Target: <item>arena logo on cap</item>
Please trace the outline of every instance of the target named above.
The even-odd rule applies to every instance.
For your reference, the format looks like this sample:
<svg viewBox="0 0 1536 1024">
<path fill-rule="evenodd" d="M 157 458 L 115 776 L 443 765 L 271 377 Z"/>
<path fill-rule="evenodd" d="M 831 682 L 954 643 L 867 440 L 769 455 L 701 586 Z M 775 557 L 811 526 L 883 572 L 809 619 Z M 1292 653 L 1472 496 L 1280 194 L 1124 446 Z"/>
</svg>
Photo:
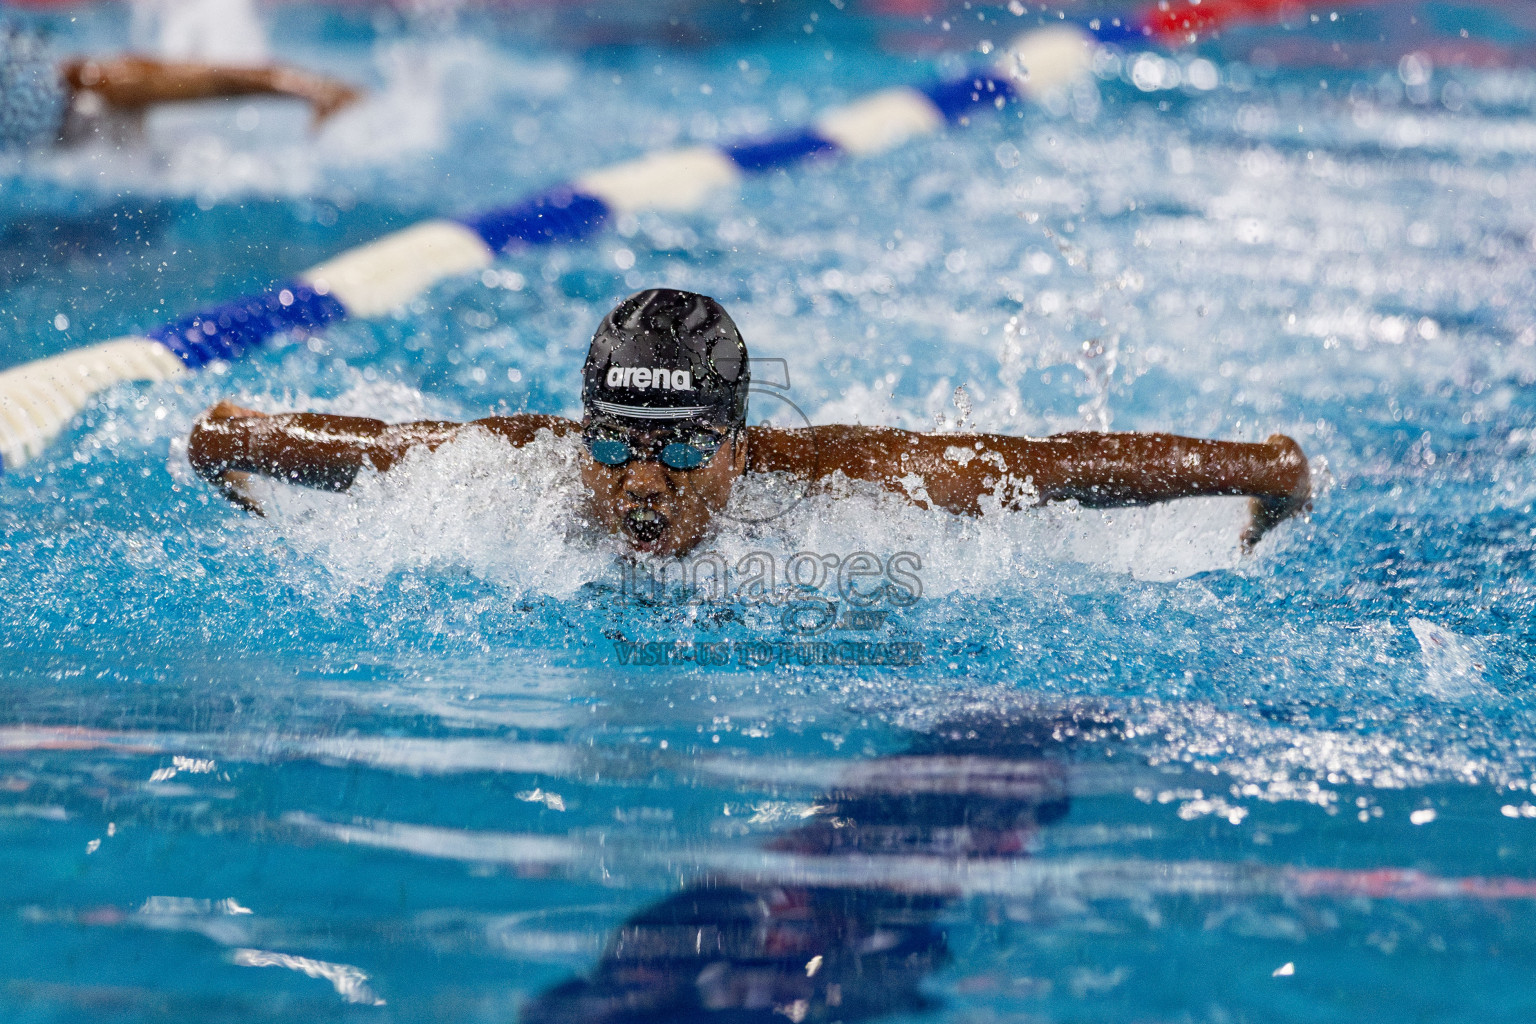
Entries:
<svg viewBox="0 0 1536 1024">
<path fill-rule="evenodd" d="M 606 377 L 606 386 L 613 388 L 623 387 L 641 389 L 653 389 L 679 391 L 694 391 L 694 386 L 690 370 L 678 370 L 670 370 L 660 367 L 653 368 L 641 367 L 615 367 L 610 368 Z"/>
</svg>

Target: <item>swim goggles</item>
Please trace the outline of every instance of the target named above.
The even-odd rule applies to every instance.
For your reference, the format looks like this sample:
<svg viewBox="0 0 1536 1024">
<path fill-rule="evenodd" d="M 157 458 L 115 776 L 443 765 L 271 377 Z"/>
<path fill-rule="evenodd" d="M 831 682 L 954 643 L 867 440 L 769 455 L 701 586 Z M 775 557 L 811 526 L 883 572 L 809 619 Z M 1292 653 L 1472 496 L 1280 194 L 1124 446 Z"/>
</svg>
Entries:
<svg viewBox="0 0 1536 1024">
<path fill-rule="evenodd" d="M 595 425 L 583 429 L 583 440 L 592 458 L 598 463 L 612 467 L 620 467 L 637 458 L 657 459 L 668 468 L 676 470 L 691 470 L 703 466 L 712 459 L 728 436 L 691 426 L 656 432 L 645 438 L 621 428 Z"/>
</svg>

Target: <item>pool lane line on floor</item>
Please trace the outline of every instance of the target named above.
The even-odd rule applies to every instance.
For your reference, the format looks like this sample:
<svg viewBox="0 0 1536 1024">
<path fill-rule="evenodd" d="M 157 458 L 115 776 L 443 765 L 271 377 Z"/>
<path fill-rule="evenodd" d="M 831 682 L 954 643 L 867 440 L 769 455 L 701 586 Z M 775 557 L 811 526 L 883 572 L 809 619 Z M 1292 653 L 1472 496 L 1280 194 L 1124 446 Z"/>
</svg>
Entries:
<svg viewBox="0 0 1536 1024">
<path fill-rule="evenodd" d="M 639 871 L 659 869 L 674 878 L 679 869 L 736 885 L 785 885 L 872 890 L 932 895 L 1034 898 L 1065 894 L 1087 900 L 1123 899 L 1133 895 L 1220 898 L 1242 895 L 1273 895 L 1298 899 L 1380 899 L 1398 902 L 1477 902 L 1489 904 L 1536 900 L 1536 878 L 1513 876 L 1447 876 L 1401 867 L 1316 868 L 1251 861 L 1171 860 L 1087 854 L 1056 857 L 1009 856 L 968 857 L 917 849 L 889 854 L 808 853 L 757 848 L 676 849 L 644 843 L 631 846 L 616 838 L 597 845 L 572 835 L 500 832 L 364 818 L 341 822 L 296 809 L 282 814 L 270 827 L 291 829 L 295 838 L 321 838 L 352 847 L 367 847 L 433 859 L 581 872 L 582 865 L 606 860 Z"/>
</svg>

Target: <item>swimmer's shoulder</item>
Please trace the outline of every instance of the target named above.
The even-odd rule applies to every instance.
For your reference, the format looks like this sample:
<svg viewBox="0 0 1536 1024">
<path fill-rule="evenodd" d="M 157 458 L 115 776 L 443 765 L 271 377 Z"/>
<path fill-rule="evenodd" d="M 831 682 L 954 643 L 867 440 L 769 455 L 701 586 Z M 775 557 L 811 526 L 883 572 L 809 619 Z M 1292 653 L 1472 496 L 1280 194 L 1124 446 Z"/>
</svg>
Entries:
<svg viewBox="0 0 1536 1024">
<path fill-rule="evenodd" d="M 572 420 L 554 415 L 527 413 L 518 413 L 513 415 L 487 417 L 473 421 L 469 426 L 480 427 L 516 446 L 520 446 L 531 443 L 541 431 L 547 430 L 558 438 L 579 432 L 580 425 Z"/>
<path fill-rule="evenodd" d="M 857 479 L 875 479 L 932 466 L 952 472 L 974 461 L 966 453 L 981 455 L 974 472 L 983 473 L 986 465 L 1000 467 L 1004 457 L 1011 466 L 1030 472 L 1060 456 L 1058 439 L 975 433 L 913 431 L 895 427 L 831 424 L 794 428 L 748 427 L 748 470 L 752 472 L 787 472 L 799 475 L 826 476 L 838 471 Z"/>
<path fill-rule="evenodd" d="M 763 426 L 750 426 L 745 429 L 748 456 L 747 471 L 759 473 L 786 472 L 800 474 L 816 464 L 817 445 L 814 427 L 788 429 Z"/>
<path fill-rule="evenodd" d="M 909 432 L 895 428 L 840 424 L 830 424 L 792 428 L 757 426 L 747 428 L 748 472 L 788 472 L 793 474 L 823 476 L 837 470 L 847 471 L 853 465 L 870 462 L 885 462 L 898 450 L 901 439 L 912 436 Z"/>
</svg>

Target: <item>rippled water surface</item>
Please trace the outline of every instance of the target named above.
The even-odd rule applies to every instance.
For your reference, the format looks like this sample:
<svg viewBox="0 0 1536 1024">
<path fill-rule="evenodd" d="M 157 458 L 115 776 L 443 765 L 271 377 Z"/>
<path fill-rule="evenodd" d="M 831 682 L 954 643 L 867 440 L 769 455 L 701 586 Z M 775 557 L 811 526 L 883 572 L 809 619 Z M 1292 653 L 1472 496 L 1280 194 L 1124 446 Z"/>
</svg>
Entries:
<svg viewBox="0 0 1536 1024">
<path fill-rule="evenodd" d="M 593 242 L 509 256 L 377 322 L 347 324 L 182 381 L 110 391 L 38 462 L 0 481 L 0 1001 L 7 1021 L 381 1020 L 1528 1021 L 1536 1010 L 1536 723 L 1530 709 L 1536 480 L 1535 77 L 1525 69 L 1436 67 L 1432 23 L 1417 57 L 1344 70 L 1277 59 L 1334 37 L 1276 30 L 1177 58 L 1104 56 L 1093 82 L 867 161 L 835 162 L 752 180 L 696 214 L 633 216 Z M 374 97 L 315 136 L 282 104 L 218 105 L 156 115 L 134 148 L 7 158 L 0 170 L 0 365 L 122 333 L 260 286 L 412 219 L 479 209 L 644 150 L 785 128 L 864 90 L 951 72 L 1030 19 L 987 7 L 978 28 L 842 20 L 830 6 L 819 18 L 691 41 L 569 47 L 490 21 L 441 28 L 287 12 L 273 31 L 272 50 L 371 83 Z M 575 519 L 573 452 L 550 441 L 517 453 L 473 434 L 336 497 L 271 488 L 266 520 L 229 508 L 189 473 L 183 440 L 195 414 L 223 396 L 260 408 L 470 418 L 503 409 L 575 414 L 585 341 L 612 302 L 649 284 L 696 288 L 726 302 L 761 364 L 760 416 L 1023 433 L 1106 426 L 1254 440 L 1290 433 L 1313 459 L 1316 507 L 1241 558 L 1231 499 L 1098 513 L 1069 507 L 959 519 L 863 491 L 813 496 L 765 524 L 753 512 L 783 495 L 745 491 L 707 547 L 730 567 L 757 556 L 782 578 L 798 553 L 832 566 L 819 594 L 782 589 L 766 604 L 661 592 Z M 871 609 L 827 608 L 837 568 L 864 551 L 891 585 Z M 120 43 L 126 27 L 103 11 L 60 27 L 59 47 Z"/>
</svg>

